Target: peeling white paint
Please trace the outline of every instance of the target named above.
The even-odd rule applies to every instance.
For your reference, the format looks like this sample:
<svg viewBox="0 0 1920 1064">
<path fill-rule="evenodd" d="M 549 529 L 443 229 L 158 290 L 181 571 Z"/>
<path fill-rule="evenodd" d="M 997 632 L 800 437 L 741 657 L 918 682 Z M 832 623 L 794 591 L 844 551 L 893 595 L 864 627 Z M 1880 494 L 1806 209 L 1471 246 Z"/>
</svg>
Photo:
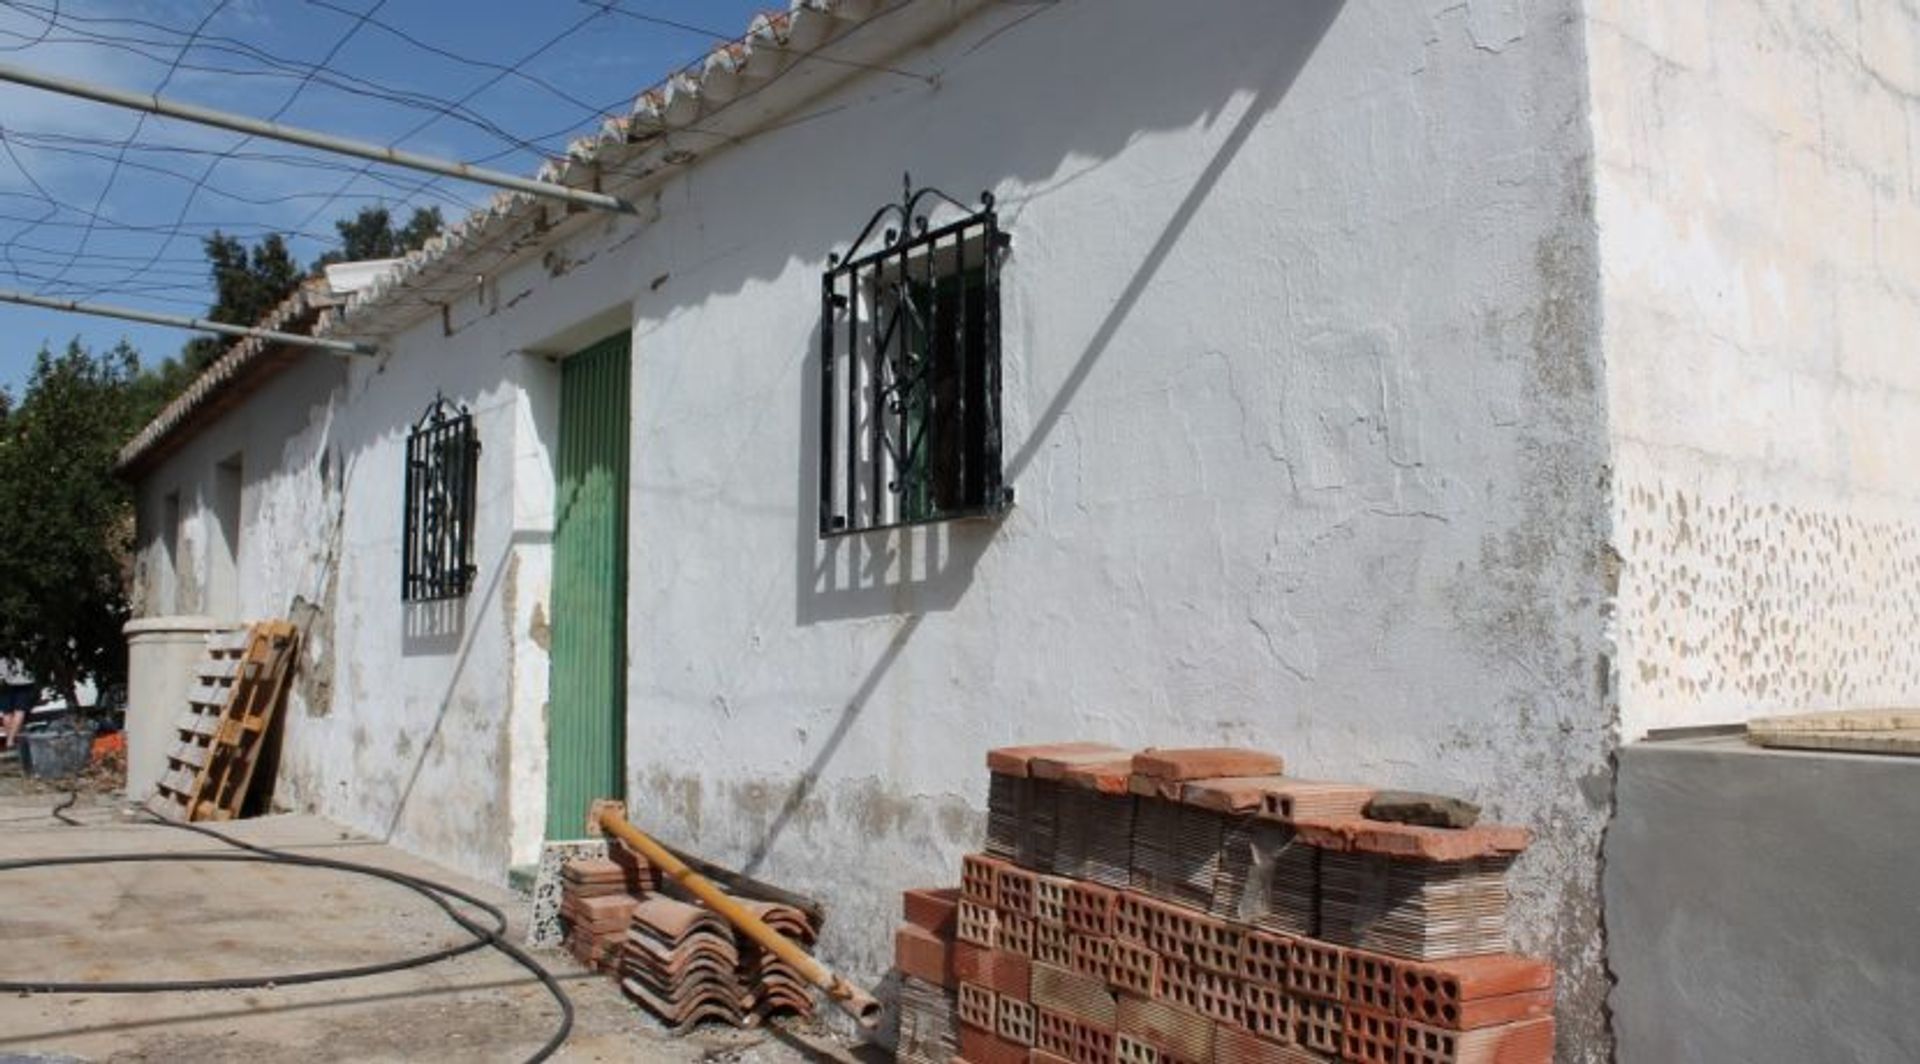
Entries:
<svg viewBox="0 0 1920 1064">
<path fill-rule="evenodd" d="M 280 542 L 325 556 L 316 454 L 341 462 L 339 563 L 329 592 L 242 553 L 260 612 L 279 612 L 294 592 L 325 603 L 334 682 L 325 715 L 296 712 L 289 734 L 289 792 L 323 812 L 494 879 L 525 858 L 542 816 L 545 655 L 535 640 L 549 563 L 552 366 L 525 351 L 563 352 L 630 322 L 635 338 L 628 740 L 629 806 L 668 839 L 828 901 L 827 956 L 865 979 L 885 970 L 898 889 L 951 879 L 981 833 L 988 746 L 1074 736 L 1135 745 L 1228 742 L 1280 749 L 1300 773 L 1458 792 L 1541 835 L 1514 875 L 1518 942 L 1559 959 L 1564 1059 L 1606 1059 L 1596 881 L 1615 721 L 1602 676 L 1607 439 L 1599 361 L 1581 31 L 1569 0 L 1441 5 L 1411 20 L 1398 0 L 1221 1 L 1201 20 L 1178 4 L 1118 1 L 995 8 L 898 62 L 940 72 L 939 88 L 869 78 L 811 104 L 802 120 L 716 153 L 662 188 L 656 219 L 597 219 L 560 249 L 495 276 L 434 320 L 389 340 L 391 355 L 336 382 L 287 377 L 239 410 L 323 409 L 323 438 L 255 488 Z M 900 171 L 962 197 L 992 189 L 1015 241 L 1003 275 L 1006 458 L 1019 503 L 1004 520 L 819 541 L 812 464 L 820 269 L 898 189 Z M 403 637 L 398 581 L 399 440 L 438 387 L 481 416 L 480 589 L 435 633 Z M 278 441 L 285 421 L 232 413 L 148 479 L 142 503 L 193 477 L 223 441 Z"/>
</svg>

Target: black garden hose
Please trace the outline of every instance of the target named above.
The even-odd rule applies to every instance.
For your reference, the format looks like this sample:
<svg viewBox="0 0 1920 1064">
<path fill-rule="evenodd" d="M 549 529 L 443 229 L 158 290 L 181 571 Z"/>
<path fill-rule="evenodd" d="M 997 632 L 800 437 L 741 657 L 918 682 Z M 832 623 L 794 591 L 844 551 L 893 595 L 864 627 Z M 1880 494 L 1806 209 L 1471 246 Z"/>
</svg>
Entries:
<svg viewBox="0 0 1920 1064">
<path fill-rule="evenodd" d="M 152 981 L 64 982 L 45 980 L 0 980 L 0 993 L 104 994 L 256 989 L 359 978 L 429 965 L 484 948 L 493 948 L 533 975 L 558 1003 L 562 1017 L 554 1034 L 528 1059 L 532 1062 L 545 1061 L 568 1039 L 574 1020 L 573 1003 L 558 982 L 535 958 L 506 939 L 508 920 L 497 906 L 460 889 L 420 877 L 360 863 L 287 852 L 242 841 L 202 825 L 169 821 L 148 812 L 155 824 L 201 834 L 245 852 L 237 853 L 146 852 L 40 858 L 0 861 L 0 873 L 33 869 L 129 863 L 192 862 L 272 864 L 325 869 L 382 879 L 415 892 L 438 906 L 452 921 L 473 936 L 472 940 L 412 956 L 357 966 L 278 974 L 207 979 Z M 456 909 L 453 899 L 484 911 L 493 923 L 491 929 Z M 59 814 L 78 800 L 76 792 L 52 812 L 65 823 L 79 823 Z"/>
</svg>

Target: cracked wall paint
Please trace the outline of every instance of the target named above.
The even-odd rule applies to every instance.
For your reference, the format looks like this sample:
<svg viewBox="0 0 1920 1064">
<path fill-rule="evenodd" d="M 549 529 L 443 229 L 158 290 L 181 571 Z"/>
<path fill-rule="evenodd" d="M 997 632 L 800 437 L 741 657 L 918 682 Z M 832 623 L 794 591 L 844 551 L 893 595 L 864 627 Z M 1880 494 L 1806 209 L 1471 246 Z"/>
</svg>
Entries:
<svg viewBox="0 0 1920 1064">
<path fill-rule="evenodd" d="M 1579 25 L 1570 2 L 1406 4 L 1348 1 L 1318 40 L 1303 7 L 1228 1 L 1202 21 L 1164 5 L 1130 1 L 992 14 L 900 62 L 943 72 L 938 94 L 865 87 L 823 101 L 821 118 L 714 157 L 665 191 L 657 227 L 636 243 L 633 277 L 672 276 L 659 290 L 637 291 L 629 789 L 635 807 L 670 840 L 830 902 L 826 954 L 865 979 L 885 972 L 898 889 L 946 881 L 977 836 L 989 746 L 1073 736 L 1125 744 L 1240 743 L 1280 749 L 1301 774 L 1456 791 L 1542 835 L 1515 877 L 1520 942 L 1560 959 L 1565 1059 L 1606 1059 L 1596 854 L 1610 806 L 1611 694 L 1594 681 L 1604 669 L 1606 458 Z M 1019 502 L 1002 523 L 819 541 L 812 531 L 818 272 L 899 182 L 874 153 L 879 142 L 946 191 L 991 189 L 1014 244 L 1003 272 L 1006 450 Z M 770 170 L 790 173 L 777 203 L 763 196 Z"/>
<path fill-rule="evenodd" d="M 899 889 L 947 880 L 980 838 L 987 747 L 1068 735 L 1128 744 L 1239 743 L 1280 749 L 1299 773 L 1459 793 L 1542 837 L 1515 874 L 1517 937 L 1561 962 L 1563 1056 L 1581 1062 L 1606 1059 L 1595 874 L 1609 797 L 1612 706 L 1602 686 L 1606 437 L 1598 374 L 1581 37 L 1571 1 L 1402 4 L 1219 0 L 1206 18 L 1146 0 L 990 12 L 900 61 L 941 71 L 940 87 L 867 79 L 818 102 L 809 121 L 729 148 L 661 188 L 656 219 L 586 221 L 556 278 L 535 258 L 483 286 L 399 337 L 379 365 L 356 367 L 333 420 L 350 453 L 331 713 L 301 728 L 300 791 L 331 816 L 378 829 L 407 800 L 479 810 L 462 831 L 436 836 L 423 816 L 399 817 L 397 842 L 498 879 L 539 800 L 542 748 L 544 546 L 528 539 L 551 522 L 551 488 L 532 472 L 551 433 L 545 361 L 507 352 L 554 351 L 584 323 L 631 320 L 635 341 L 627 795 L 639 821 L 674 842 L 830 902 L 826 959 L 868 979 L 884 972 Z M 820 542 L 813 515 L 819 272 L 911 168 L 917 180 L 962 196 L 993 189 L 1015 243 L 1003 275 L 1007 456 L 1020 502 L 1006 520 Z M 512 593 L 458 615 L 458 633 L 417 631 L 412 656 L 396 653 L 394 444 L 421 388 L 439 379 L 483 411 L 482 586 L 513 567 Z"/>
</svg>

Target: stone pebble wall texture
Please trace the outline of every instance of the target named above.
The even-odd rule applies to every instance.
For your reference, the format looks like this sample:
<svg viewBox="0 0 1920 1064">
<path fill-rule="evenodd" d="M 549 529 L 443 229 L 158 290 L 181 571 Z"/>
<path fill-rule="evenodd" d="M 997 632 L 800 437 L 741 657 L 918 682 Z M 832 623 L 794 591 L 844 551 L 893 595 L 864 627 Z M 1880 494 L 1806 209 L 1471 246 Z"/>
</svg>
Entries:
<svg viewBox="0 0 1920 1064">
<path fill-rule="evenodd" d="M 1620 486 L 1617 537 L 1624 548 L 1618 600 L 1624 688 L 1644 711 L 1676 703 L 1731 722 L 1762 712 L 1897 704 L 1920 687 L 1920 640 L 1915 639 L 1915 619 L 1920 617 L 1920 524 L 1844 510 L 1791 505 L 1724 491 L 1707 491 L 1658 482 Z"/>
</svg>

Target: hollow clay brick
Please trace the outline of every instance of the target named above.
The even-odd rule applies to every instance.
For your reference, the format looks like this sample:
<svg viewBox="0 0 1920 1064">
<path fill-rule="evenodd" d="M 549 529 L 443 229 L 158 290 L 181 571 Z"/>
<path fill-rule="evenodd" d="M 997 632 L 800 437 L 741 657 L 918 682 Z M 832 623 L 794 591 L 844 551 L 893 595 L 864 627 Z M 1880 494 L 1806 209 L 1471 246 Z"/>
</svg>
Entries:
<svg viewBox="0 0 1920 1064">
<path fill-rule="evenodd" d="M 1070 936 L 1068 967 L 1077 972 L 1095 977 L 1103 982 L 1111 982 L 1111 969 L 1115 941 L 1110 938 L 1094 936 L 1075 935 Z"/>
<path fill-rule="evenodd" d="M 985 1030 L 993 1030 L 997 1022 L 998 997 L 990 988 L 964 981 L 958 984 L 956 999 L 956 1015 L 962 1024 L 975 1026 Z"/>
<path fill-rule="evenodd" d="M 996 993 L 1022 1000 L 1028 1000 L 1031 962 L 1025 956 L 997 949 L 985 949 L 959 942 L 952 953 L 955 980 L 984 987 Z"/>
<path fill-rule="evenodd" d="M 1280 756 L 1266 752 L 1235 748 L 1216 747 L 1212 748 L 1149 749 L 1133 756 L 1132 774 L 1159 780 L 1183 782 L 1210 778 L 1279 775 L 1284 772 L 1284 762 Z"/>
<path fill-rule="evenodd" d="M 1131 755 L 1123 755 L 1084 760 L 1062 766 L 1058 778 L 1063 785 L 1109 795 L 1127 795 L 1132 761 Z"/>
<path fill-rule="evenodd" d="M 903 915 L 906 923 L 920 928 L 937 936 L 950 939 L 954 936 L 956 911 L 959 899 L 959 890 L 952 888 L 921 888 L 903 891 Z"/>
<path fill-rule="evenodd" d="M 902 974 L 944 987 L 951 986 L 953 982 L 952 944 L 919 927 L 906 925 L 896 929 L 895 946 L 895 966 Z"/>
<path fill-rule="evenodd" d="M 1088 1024 L 1068 1015 L 1036 1006 L 1036 1050 L 1080 1064 L 1113 1064 L 1114 1030 Z"/>
<path fill-rule="evenodd" d="M 1115 891 L 1095 884 L 1075 881 L 1069 883 L 1064 906 L 1065 925 L 1074 932 L 1084 935 L 1106 936 L 1110 934 Z"/>
<path fill-rule="evenodd" d="M 1032 916 L 1042 924 L 1068 928 L 1067 915 L 1068 898 L 1076 881 L 1059 876 L 1036 874 L 1033 889 Z"/>
<path fill-rule="evenodd" d="M 1401 1032 L 1400 1021 L 1381 1013 L 1349 1006 L 1345 1011 L 1345 1033 L 1343 1058 L 1352 1064 L 1399 1064 L 1401 1057 Z"/>
<path fill-rule="evenodd" d="M 1161 968 L 1161 999 L 1224 1023 L 1245 1027 L 1246 1008 L 1244 984 L 1239 978 L 1211 971 L 1196 965 L 1164 957 Z"/>
<path fill-rule="evenodd" d="M 1323 1054 L 1338 1057 L 1345 1047 L 1345 1020 L 1343 1007 L 1336 1002 L 1312 997 L 1296 997 L 1294 1001 L 1295 1029 L 1295 1042 L 1304 1048 Z"/>
<path fill-rule="evenodd" d="M 1214 1023 L 1209 1018 L 1166 1002 L 1129 996 L 1120 998 L 1117 1013 L 1117 1032 L 1146 1042 L 1160 1050 L 1163 1059 L 1200 1064 L 1211 1064 L 1214 1041 Z"/>
<path fill-rule="evenodd" d="M 1160 956 L 1150 948 L 1139 943 L 1117 938 L 1108 940 L 1112 945 L 1111 955 L 1112 961 L 1108 979 L 1114 987 L 1139 995 L 1151 997 L 1159 995 Z"/>
<path fill-rule="evenodd" d="M 1482 824 L 1461 830 L 1371 821 L 1356 816 L 1300 820 L 1295 822 L 1298 838 L 1309 845 L 1330 851 L 1375 854 L 1409 860 L 1448 862 L 1516 854 L 1524 850 L 1532 838 L 1527 828 L 1512 825 Z"/>
<path fill-rule="evenodd" d="M 1511 954 L 1493 954 L 1431 962 L 1402 961 L 1400 982 L 1403 993 L 1433 995 L 1452 1002 L 1553 988 L 1554 980 L 1553 964 L 1549 959 Z"/>
<path fill-rule="evenodd" d="M 1552 1018 L 1541 1018 L 1463 1032 L 1448 1031 L 1403 1021 L 1399 1064 L 1549 1064 L 1554 1058 L 1555 1027 Z"/>
<path fill-rule="evenodd" d="M 1249 930 L 1243 940 L 1239 975 L 1250 982 L 1270 984 L 1285 988 L 1293 938 L 1265 931 Z"/>
<path fill-rule="evenodd" d="M 1116 999 L 1103 980 L 1070 970 L 1036 963 L 1032 968 L 1032 1002 L 1039 1006 L 1101 1029 L 1113 1029 L 1115 1021 Z"/>
<path fill-rule="evenodd" d="M 1116 1064 L 1161 1064 L 1162 1058 L 1159 1049 L 1150 1042 L 1135 1036 L 1123 1034 L 1116 1034 Z"/>
<path fill-rule="evenodd" d="M 1064 967 L 1072 967 L 1072 943 L 1074 936 L 1065 927 L 1036 923 L 1034 930 L 1032 960 Z"/>
<path fill-rule="evenodd" d="M 1009 865 L 998 869 L 995 877 L 996 907 L 1005 913 L 1031 918 L 1034 914 L 1034 896 L 1038 874 L 1029 870 Z"/>
<path fill-rule="evenodd" d="M 1399 983 L 1399 963 L 1394 959 L 1368 951 L 1349 949 L 1343 957 L 1342 1000 L 1352 1008 L 1391 1016 L 1395 1014 Z"/>
<path fill-rule="evenodd" d="M 1072 759 L 1077 757 L 1100 756 L 1109 757 L 1125 753 L 1122 749 L 1105 744 L 1090 742 L 1065 742 L 1061 743 L 1005 747 L 989 750 L 987 754 L 987 769 L 993 773 L 1023 778 L 1031 776 L 1031 763 L 1036 757 L 1054 759 Z"/>
<path fill-rule="evenodd" d="M 1037 923 L 1032 918 L 1007 912 L 1000 912 L 994 941 L 997 948 L 1032 957 L 1034 952 Z"/>
<path fill-rule="evenodd" d="M 989 906 L 967 899 L 962 899 L 956 908 L 956 941 L 990 949 L 996 945 L 999 935 L 1000 914 Z"/>
<path fill-rule="evenodd" d="M 1311 938 L 1297 938 L 1292 941 L 1287 972 L 1287 985 L 1292 994 L 1337 1002 L 1341 1001 L 1344 993 L 1344 950 L 1340 947 Z"/>
<path fill-rule="evenodd" d="M 996 1032 L 1002 1039 L 1030 1049 L 1035 1043 L 1035 1028 L 1036 1020 L 1034 1007 L 1026 1002 L 1003 997 L 997 999 Z"/>
<path fill-rule="evenodd" d="M 1027 1048 L 1001 1038 L 995 1032 L 963 1021 L 959 1027 L 959 1057 L 969 1064 L 1027 1064 L 1029 1052 Z"/>
<path fill-rule="evenodd" d="M 1303 819 L 1335 817 L 1358 817 L 1376 792 L 1371 788 L 1353 784 L 1283 777 L 1284 782 L 1271 786 L 1265 796 L 1261 811 L 1263 817 L 1288 822 Z"/>
<path fill-rule="evenodd" d="M 1271 983 L 1258 983 L 1248 982 L 1242 984 L 1245 996 L 1245 1028 L 1265 1038 L 1285 1042 L 1291 1038 L 1293 1018 L 1292 1000 L 1282 985 Z"/>
<path fill-rule="evenodd" d="M 1290 1044 L 1290 1040 L 1275 1040 L 1260 1037 L 1251 1032 L 1223 1025 L 1216 1027 L 1213 1064 L 1300 1064 L 1303 1060 L 1316 1059 Z"/>
<path fill-rule="evenodd" d="M 1033 778 L 1065 782 L 1069 773 L 1091 767 L 1098 771 L 1099 767 L 1117 763 L 1131 764 L 1132 752 L 1120 748 L 1095 744 L 1087 749 L 1055 750 L 1033 754 L 1028 759 L 1028 775 Z"/>
<path fill-rule="evenodd" d="M 998 907 L 998 877 L 1001 870 L 1014 867 L 1010 863 L 982 854 L 969 854 L 962 857 L 962 881 L 960 897 L 962 901 L 971 901 L 990 908 Z"/>
<path fill-rule="evenodd" d="M 1287 777 L 1273 775 L 1269 776 L 1251 776 L 1221 777 L 1193 780 L 1181 784 L 1178 799 L 1184 803 L 1225 813 L 1245 814 L 1261 810 L 1268 795 L 1287 783 Z"/>
</svg>

